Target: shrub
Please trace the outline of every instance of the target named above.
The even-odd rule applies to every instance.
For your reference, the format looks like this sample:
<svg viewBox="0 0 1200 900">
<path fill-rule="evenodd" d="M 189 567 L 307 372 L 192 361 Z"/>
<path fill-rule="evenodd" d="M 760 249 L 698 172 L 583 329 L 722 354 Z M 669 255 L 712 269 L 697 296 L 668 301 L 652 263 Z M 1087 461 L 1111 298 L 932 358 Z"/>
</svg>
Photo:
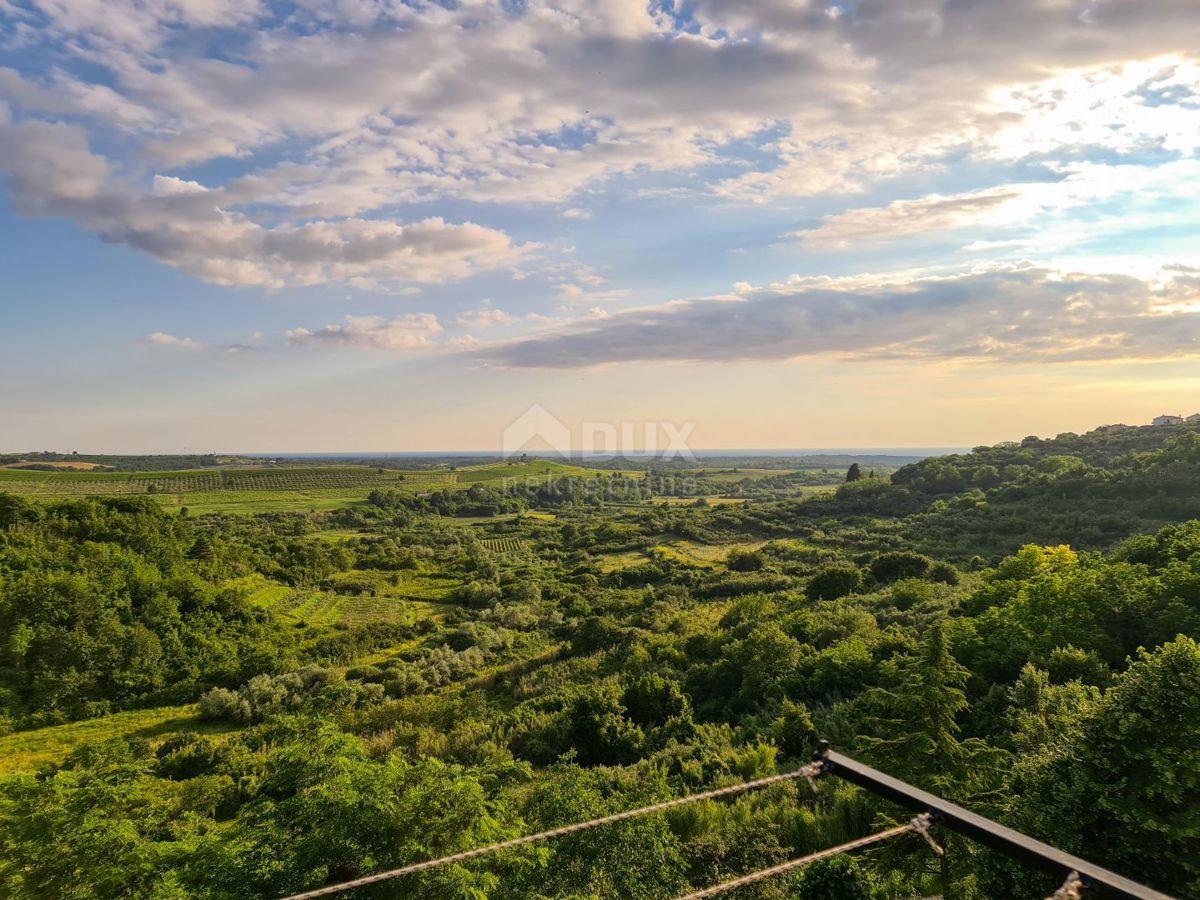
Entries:
<svg viewBox="0 0 1200 900">
<path fill-rule="evenodd" d="M 739 548 L 735 548 L 729 552 L 725 563 L 731 571 L 746 572 L 761 570 L 765 564 L 763 557 L 760 553 Z"/>
<path fill-rule="evenodd" d="M 957 569 L 953 565 L 943 562 L 936 562 L 929 569 L 928 576 L 930 580 L 950 585 L 957 585 L 959 582 L 959 574 Z"/>
<path fill-rule="evenodd" d="M 669 680 L 658 674 L 646 674 L 637 679 L 624 690 L 622 701 L 632 721 L 644 727 L 662 725 L 675 718 L 691 718 L 690 704 L 677 682 Z"/>
<path fill-rule="evenodd" d="M 882 554 L 871 563 L 870 569 L 872 577 L 882 585 L 904 578 L 925 578 L 933 562 L 928 556 L 908 551 L 895 551 Z"/>
<path fill-rule="evenodd" d="M 862 575 L 858 569 L 847 565 L 836 565 L 820 568 L 811 578 L 806 588 L 806 595 L 813 600 L 833 600 L 858 591 L 862 585 Z"/>
<path fill-rule="evenodd" d="M 802 869 L 790 896 L 796 900 L 873 900 L 877 895 L 873 879 L 862 869 L 854 858 L 843 854 L 835 857 L 817 861 Z"/>
<path fill-rule="evenodd" d="M 236 691 L 216 687 L 201 697 L 199 704 L 201 717 L 210 720 L 245 722 L 257 722 L 281 713 L 318 709 L 325 710 L 366 705 L 381 700 L 385 691 L 381 685 L 342 680 L 333 670 L 310 666 L 298 671 L 275 676 L 265 675 L 255 676 Z"/>
<path fill-rule="evenodd" d="M 934 587 L 928 582 L 912 578 L 906 578 L 895 582 L 891 588 L 890 597 L 892 603 L 897 609 L 906 610 L 916 605 L 931 601 L 934 596 Z"/>
<path fill-rule="evenodd" d="M 199 711 L 201 719 L 216 721 L 249 721 L 251 714 L 250 704 L 236 691 L 218 687 L 211 690 L 199 699 Z"/>
</svg>

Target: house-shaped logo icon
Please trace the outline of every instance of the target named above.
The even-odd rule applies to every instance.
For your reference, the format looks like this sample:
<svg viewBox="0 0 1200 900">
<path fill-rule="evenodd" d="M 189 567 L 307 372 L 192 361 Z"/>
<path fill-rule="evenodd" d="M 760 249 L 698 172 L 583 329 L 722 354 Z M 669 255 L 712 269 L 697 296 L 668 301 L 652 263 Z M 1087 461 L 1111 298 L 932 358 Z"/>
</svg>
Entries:
<svg viewBox="0 0 1200 900">
<path fill-rule="evenodd" d="M 510 456 L 528 449 L 539 451 L 549 450 L 565 458 L 569 458 L 571 454 L 571 430 L 555 416 L 539 404 L 534 404 L 504 429 L 502 440 L 502 451 L 504 456 Z"/>
</svg>

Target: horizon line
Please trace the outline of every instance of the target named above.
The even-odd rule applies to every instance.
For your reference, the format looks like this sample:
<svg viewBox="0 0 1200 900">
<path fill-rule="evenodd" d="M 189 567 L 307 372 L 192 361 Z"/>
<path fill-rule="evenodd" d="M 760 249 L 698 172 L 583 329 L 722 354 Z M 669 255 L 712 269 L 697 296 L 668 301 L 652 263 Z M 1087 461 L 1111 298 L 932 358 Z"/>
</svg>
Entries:
<svg viewBox="0 0 1200 900">
<path fill-rule="evenodd" d="M 101 456 L 230 456 L 267 459 L 301 456 L 318 457 L 364 457 L 407 456 L 411 457 L 454 456 L 479 456 L 509 458 L 523 454 L 531 457 L 607 459 L 618 458 L 656 458 L 665 454 L 637 450 L 621 453 L 590 453 L 579 451 L 564 454 L 549 450 L 524 450 L 508 454 L 501 450 L 334 450 L 326 451 L 304 450 L 264 451 L 195 451 L 179 450 L 147 452 L 115 451 L 2 450 L 0 455 L 33 455 L 47 453 L 58 455 Z M 776 447 L 697 448 L 690 451 L 692 456 L 714 455 L 782 455 L 786 456 L 866 454 L 898 456 L 944 453 L 969 452 L 972 446 L 904 446 Z M 686 458 L 673 452 L 672 457 Z"/>
</svg>

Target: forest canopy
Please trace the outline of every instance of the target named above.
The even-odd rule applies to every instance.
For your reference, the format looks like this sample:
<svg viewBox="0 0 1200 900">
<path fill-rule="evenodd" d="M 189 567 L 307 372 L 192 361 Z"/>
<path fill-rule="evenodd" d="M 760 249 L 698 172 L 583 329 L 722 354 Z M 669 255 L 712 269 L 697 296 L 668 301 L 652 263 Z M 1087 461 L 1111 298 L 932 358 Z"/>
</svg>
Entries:
<svg viewBox="0 0 1200 900">
<path fill-rule="evenodd" d="M 1103 432 L 987 448 L 858 478 L 822 495 L 700 505 L 667 501 L 652 473 L 604 475 L 604 485 L 391 489 L 334 511 L 186 515 L 153 497 L 0 498 L 0 742 L 10 763 L 0 778 L 0 894 L 16 897 L 272 897 L 792 767 L 807 759 L 819 736 L 889 773 L 1181 898 L 1200 896 L 1200 757 L 1200 437 L 1185 429 L 1160 429 L 1155 436 Z M 884 801 L 842 783 L 826 782 L 815 796 L 803 782 L 651 816 L 415 876 L 377 890 L 379 897 L 670 897 L 862 835 L 902 815 Z M 942 862 L 918 839 L 760 885 L 759 897 L 849 896 L 878 898 L 1047 896 L 1057 884 L 966 841 L 945 834 Z"/>
</svg>

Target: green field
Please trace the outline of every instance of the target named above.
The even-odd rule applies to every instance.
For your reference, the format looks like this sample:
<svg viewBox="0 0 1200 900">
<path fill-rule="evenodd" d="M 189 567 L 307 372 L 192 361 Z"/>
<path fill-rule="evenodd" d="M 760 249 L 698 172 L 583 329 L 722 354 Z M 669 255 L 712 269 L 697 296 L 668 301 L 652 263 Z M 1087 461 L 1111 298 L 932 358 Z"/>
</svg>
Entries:
<svg viewBox="0 0 1200 900">
<path fill-rule="evenodd" d="M 440 490 L 464 490 L 478 484 L 505 490 L 519 484 L 565 477 L 610 477 L 614 475 L 641 477 L 637 472 L 604 472 L 541 458 L 529 460 L 491 463 L 448 470 L 397 470 L 358 465 L 269 466 L 206 470 L 118 473 L 56 472 L 0 468 L 0 490 L 35 499 L 62 499 L 78 496 L 118 496 L 151 495 L 167 509 L 186 510 L 192 515 L 327 511 L 364 504 L 372 491 L 381 490 L 421 495 Z M 711 503 L 740 502 L 740 498 L 722 497 L 734 484 L 785 474 L 778 470 L 760 469 L 721 470 L 709 467 L 693 470 Z M 794 485 L 796 495 L 825 492 L 831 487 Z M 693 503 L 696 496 L 657 498 L 675 504 Z M 611 504 L 639 507 L 644 501 Z"/>
<path fill-rule="evenodd" d="M 248 514 L 274 512 L 298 512 L 334 510 L 365 503 L 369 494 L 369 490 L 344 489 L 332 491 L 222 491 L 193 494 L 157 495 L 158 502 L 170 509 L 187 509 L 190 515 L 223 514 Z"/>
<path fill-rule="evenodd" d="M 180 732 L 225 732 L 235 730 L 235 726 L 201 721 L 197 716 L 195 704 L 188 704 L 117 713 L 99 718 L 15 733 L 0 737 L 0 774 L 31 772 L 46 764 L 59 763 L 72 751 L 85 744 L 94 744 L 115 738 L 143 738 L 155 745 Z"/>
<path fill-rule="evenodd" d="M 383 470 L 362 466 L 316 466 L 308 467 L 226 469 L 215 472 L 205 470 L 144 473 L 88 473 L 68 472 L 52 473 L 10 469 L 0 470 L 0 484 L 14 493 L 63 495 L 178 494 L 207 494 L 215 492 L 277 492 L 387 488 L 421 490 L 447 486 L 455 481 L 457 473 L 447 472 Z"/>
<path fill-rule="evenodd" d="M 381 469 L 368 466 L 302 466 L 129 473 L 48 472 L 0 467 L 0 491 L 38 499 L 63 499 L 75 496 L 115 496 L 152 495 L 168 509 L 187 509 L 191 515 L 320 511 L 337 509 L 365 503 L 372 490 L 393 490 L 417 495 L 444 489 L 465 489 L 479 483 L 502 487 L 528 480 L 540 481 L 553 477 L 591 475 L 591 470 L 542 459 L 510 463 L 502 462 L 442 471 Z"/>
<path fill-rule="evenodd" d="M 685 470 L 687 474 L 694 474 L 707 482 L 720 483 L 734 483 L 748 479 L 753 480 L 785 476 L 796 470 L 740 468 L 728 469 L 705 467 L 700 468 Z M 816 472 L 824 470 L 805 470 Z"/>
</svg>

